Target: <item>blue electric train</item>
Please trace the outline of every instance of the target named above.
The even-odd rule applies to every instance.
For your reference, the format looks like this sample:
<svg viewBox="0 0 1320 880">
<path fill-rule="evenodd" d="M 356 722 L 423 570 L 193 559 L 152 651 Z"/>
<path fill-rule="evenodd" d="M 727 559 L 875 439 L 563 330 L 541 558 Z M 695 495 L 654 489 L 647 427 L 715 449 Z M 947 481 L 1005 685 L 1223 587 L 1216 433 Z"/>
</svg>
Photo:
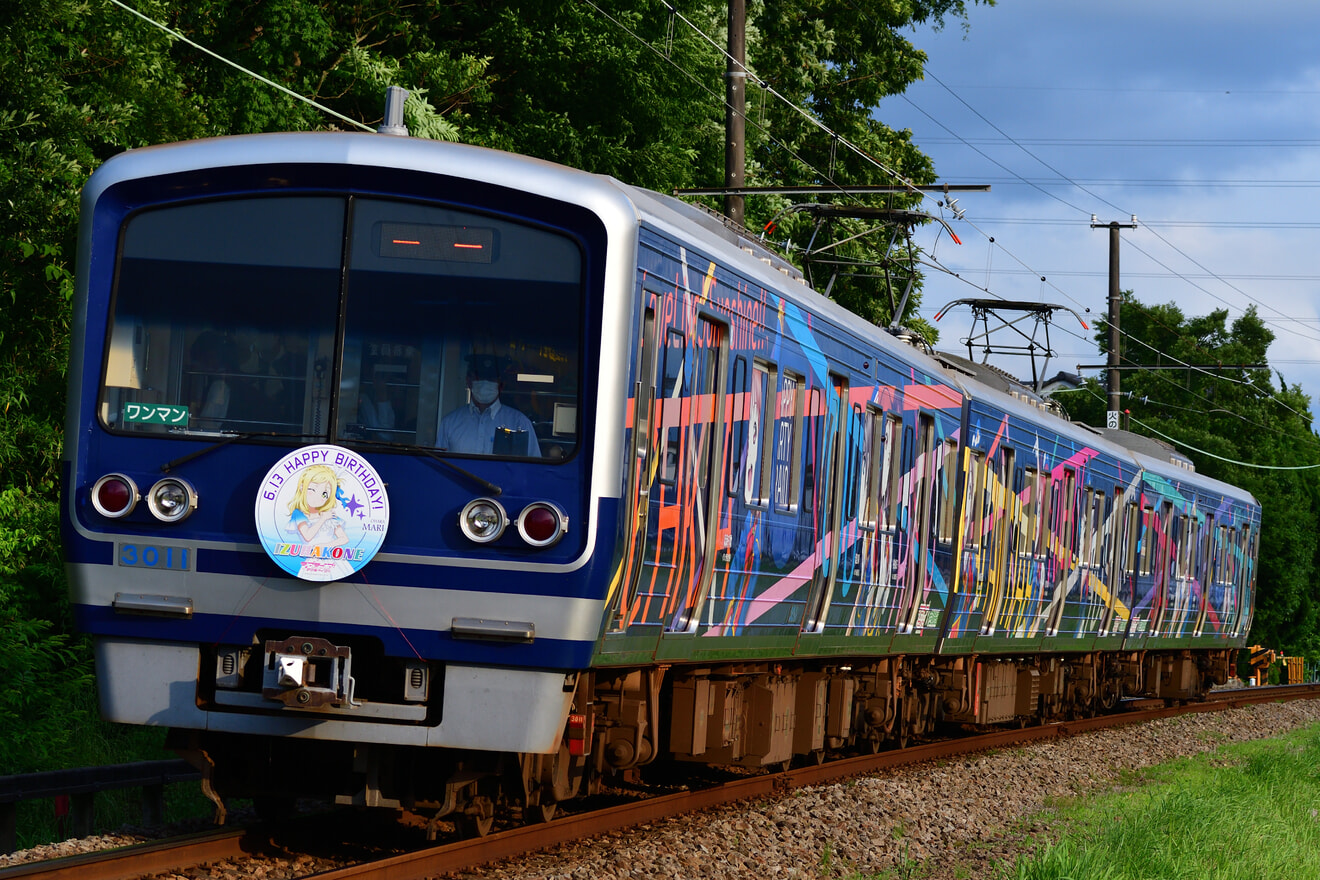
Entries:
<svg viewBox="0 0 1320 880">
<path fill-rule="evenodd" d="M 660 759 L 761 767 L 905 741 L 939 723 L 1018 723 L 1102 712 L 1126 694 L 1192 700 L 1226 677 L 1250 626 L 1260 508 L 1248 493 L 1198 475 L 1184 458 L 1139 438 L 1067 422 L 1025 389 L 962 359 L 926 351 L 851 315 L 809 289 L 796 268 L 720 218 L 662 195 L 520 155 L 387 135 L 327 133 L 242 136 L 133 150 L 104 163 L 84 189 L 61 510 L 77 625 L 95 640 L 101 710 L 108 720 L 170 727 L 169 743 L 199 766 L 218 805 L 233 794 L 276 805 L 295 794 L 444 815 L 482 833 L 501 803 L 542 821 L 563 801 Z"/>
</svg>

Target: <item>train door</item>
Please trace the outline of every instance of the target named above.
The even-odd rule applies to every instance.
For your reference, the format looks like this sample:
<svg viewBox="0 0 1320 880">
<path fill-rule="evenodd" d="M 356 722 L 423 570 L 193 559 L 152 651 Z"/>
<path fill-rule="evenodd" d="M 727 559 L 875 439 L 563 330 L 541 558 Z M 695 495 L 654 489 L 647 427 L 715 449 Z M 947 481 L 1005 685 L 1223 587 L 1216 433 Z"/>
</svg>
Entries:
<svg viewBox="0 0 1320 880">
<path fill-rule="evenodd" d="M 1046 575 L 1043 549 L 1046 542 L 1046 531 L 1050 516 L 1050 476 L 1048 472 L 1034 467 L 1026 467 L 1023 472 L 1022 493 L 1024 497 L 1018 535 L 1015 575 L 1010 584 L 1012 600 L 999 624 L 1007 634 L 1026 635 L 1038 614 Z"/>
<path fill-rule="evenodd" d="M 1120 553 L 1118 599 L 1128 611 L 1127 625 L 1122 630 L 1121 634 L 1130 637 L 1140 634 L 1136 622 L 1142 610 L 1137 606 L 1141 598 L 1138 584 L 1143 520 L 1141 506 L 1135 502 L 1129 500 L 1124 507 Z"/>
<path fill-rule="evenodd" d="M 652 486 L 655 480 L 657 464 L 653 434 L 655 423 L 655 375 L 659 345 L 655 309 L 646 307 L 640 328 L 637 376 L 633 390 L 634 410 L 632 442 L 627 454 L 629 479 L 627 495 L 629 506 L 627 542 L 624 563 L 619 573 L 625 591 L 615 619 L 615 629 L 625 629 L 636 606 L 639 587 L 642 581 L 643 561 L 646 549 L 647 526 L 650 515 Z"/>
<path fill-rule="evenodd" d="M 1201 517 L 1195 517 L 1195 554 L 1194 565 L 1189 574 L 1200 593 L 1199 601 L 1200 605 L 1196 619 L 1193 635 L 1200 636 L 1204 632 L 1209 614 L 1213 607 L 1211 592 L 1212 555 L 1211 551 L 1212 543 L 1214 516 L 1211 512 Z"/>
<path fill-rule="evenodd" d="M 987 551 L 989 547 L 985 530 L 990 521 L 991 509 L 987 501 L 987 466 L 984 452 L 968 447 L 964 450 L 965 472 L 963 487 L 962 533 L 959 544 L 960 554 L 953 584 L 953 594 L 951 598 L 953 619 L 948 629 L 950 636 L 960 636 L 964 627 L 969 624 L 971 615 L 982 609 L 981 605 L 986 596 Z"/>
<path fill-rule="evenodd" d="M 883 415 L 876 414 L 875 426 L 880 430 L 880 436 L 873 444 L 872 454 L 876 484 L 873 493 L 878 502 L 877 511 L 878 518 L 875 538 L 873 586 L 867 604 L 871 610 L 867 626 L 897 627 L 897 605 L 895 594 L 899 586 L 898 576 L 900 555 L 899 500 L 902 482 L 902 458 L 901 454 L 902 420 L 897 414 L 891 412 Z"/>
<path fill-rule="evenodd" d="M 817 477 L 826 494 L 817 520 L 823 525 L 819 543 L 821 562 L 814 575 L 802 629 L 803 633 L 818 633 L 823 631 L 830 599 L 837 583 L 843 558 L 841 512 L 847 468 L 849 401 L 849 386 L 845 378 L 830 373 L 835 399 L 835 412 L 832 418 L 826 413 L 826 430 L 820 450 L 831 450 L 828 456 L 819 456 L 824 472 Z"/>
<path fill-rule="evenodd" d="M 1245 634 L 1250 628 L 1250 610 L 1254 608 L 1255 574 L 1258 536 L 1250 523 L 1244 523 L 1240 531 L 1239 564 L 1237 568 L 1237 583 L 1235 592 L 1237 604 L 1234 610 L 1232 632 L 1234 636 Z"/>
<path fill-rule="evenodd" d="M 684 443 L 686 451 L 683 475 L 691 484 L 689 510 L 693 523 L 686 533 L 690 542 L 687 549 L 692 555 L 689 580 L 679 585 L 684 600 L 670 627 L 676 631 L 695 631 L 698 621 L 698 613 L 710 590 L 718 551 L 719 509 L 724 492 L 721 485 L 726 426 L 725 421 L 728 349 L 727 326 L 702 314 L 698 319 L 693 344 L 692 385 Z"/>
<path fill-rule="evenodd" d="M 1127 507 L 1123 502 L 1125 489 L 1120 485 L 1115 485 L 1105 520 L 1105 543 L 1102 555 L 1104 568 L 1102 579 L 1105 583 L 1108 595 L 1106 612 L 1101 626 L 1101 635 L 1126 635 L 1126 621 L 1130 616 L 1130 609 L 1127 604 L 1125 584 L 1125 578 Z"/>
<path fill-rule="evenodd" d="M 917 445 L 912 471 L 913 494 L 910 502 L 907 544 L 909 548 L 908 561 L 904 586 L 905 594 L 900 614 L 899 632 L 906 633 L 913 632 L 922 613 L 922 599 L 928 574 L 928 555 L 926 551 L 931 533 L 931 500 L 933 485 L 933 456 L 935 445 L 934 418 L 929 414 L 918 414 Z"/>
<path fill-rule="evenodd" d="M 1173 515 L 1170 524 L 1170 534 L 1172 541 L 1169 553 L 1169 583 L 1163 618 L 1160 627 L 1161 631 L 1172 637 L 1186 636 L 1189 615 L 1193 610 L 1193 596 L 1189 585 L 1190 557 L 1193 544 L 1190 523 L 1193 518 L 1185 513 Z"/>
<path fill-rule="evenodd" d="M 1169 628 L 1173 623 L 1174 610 L 1171 606 L 1176 601 L 1174 577 L 1174 566 L 1176 557 L 1175 534 L 1176 519 L 1171 501 L 1165 500 L 1162 505 L 1160 513 L 1155 516 L 1154 525 L 1157 532 L 1153 537 L 1152 557 L 1154 566 L 1151 623 L 1151 634 L 1169 634 Z"/>
<path fill-rule="evenodd" d="M 1015 469 L 1015 450 L 1004 446 L 1001 450 L 999 474 L 995 475 L 992 493 L 992 525 L 987 531 L 987 557 L 989 561 L 987 596 L 982 623 L 982 634 L 991 635 L 996 632 L 996 621 L 1004 601 L 1006 591 L 1007 563 L 1011 550 L 1009 543 L 1016 530 L 1010 527 L 1010 521 L 1016 519 L 1018 508 L 1018 500 L 1013 488 Z"/>
<path fill-rule="evenodd" d="M 1230 628 L 1236 633 L 1241 605 L 1242 578 L 1243 568 L 1241 555 L 1242 549 L 1239 538 L 1239 529 L 1235 527 L 1228 527 L 1223 542 L 1223 575 L 1225 608 L 1224 613 L 1225 620 L 1229 622 Z"/>
</svg>

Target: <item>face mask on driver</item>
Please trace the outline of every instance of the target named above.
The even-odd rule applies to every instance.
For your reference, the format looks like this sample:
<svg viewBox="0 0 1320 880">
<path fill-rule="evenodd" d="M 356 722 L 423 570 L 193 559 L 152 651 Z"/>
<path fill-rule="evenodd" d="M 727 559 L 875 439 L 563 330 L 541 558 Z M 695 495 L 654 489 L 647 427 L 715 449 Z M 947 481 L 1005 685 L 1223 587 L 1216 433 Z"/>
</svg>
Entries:
<svg viewBox="0 0 1320 880">
<path fill-rule="evenodd" d="M 499 386 L 497 382 L 486 380 L 476 380 L 471 383 L 470 389 L 473 401 L 481 406 L 487 406 L 494 402 L 498 396 Z"/>
</svg>

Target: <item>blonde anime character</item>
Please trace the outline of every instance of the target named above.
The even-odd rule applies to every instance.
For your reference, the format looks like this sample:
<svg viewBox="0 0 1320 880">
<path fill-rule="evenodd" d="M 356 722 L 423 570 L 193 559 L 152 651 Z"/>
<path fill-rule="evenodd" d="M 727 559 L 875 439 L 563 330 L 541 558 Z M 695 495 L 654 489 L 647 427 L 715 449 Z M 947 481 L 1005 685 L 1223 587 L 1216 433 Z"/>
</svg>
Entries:
<svg viewBox="0 0 1320 880">
<path fill-rule="evenodd" d="M 338 475 L 329 465 L 311 465 L 303 470 L 299 477 L 293 497 L 289 504 L 291 527 L 295 529 L 305 543 L 321 546 L 342 546 L 349 541 L 338 512 Z"/>
</svg>

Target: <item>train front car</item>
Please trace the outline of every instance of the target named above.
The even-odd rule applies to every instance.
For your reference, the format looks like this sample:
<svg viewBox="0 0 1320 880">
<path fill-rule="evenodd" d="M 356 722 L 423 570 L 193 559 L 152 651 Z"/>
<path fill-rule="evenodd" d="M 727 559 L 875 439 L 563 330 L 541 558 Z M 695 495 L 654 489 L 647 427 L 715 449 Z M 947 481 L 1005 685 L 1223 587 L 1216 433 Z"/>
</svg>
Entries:
<svg viewBox="0 0 1320 880">
<path fill-rule="evenodd" d="M 65 469 L 64 531 L 77 625 L 94 637 L 102 713 L 111 721 L 172 727 L 171 743 L 203 767 L 217 796 L 319 794 L 354 804 L 412 806 L 488 824 L 499 778 L 515 778 L 516 797 L 545 813 L 571 793 L 583 764 L 564 739 L 578 672 L 589 665 L 600 624 L 618 512 L 619 439 L 597 426 L 623 425 L 627 297 L 605 292 L 630 289 L 636 236 L 631 208 L 605 179 L 489 150 L 379 135 L 303 134 L 220 139 L 132 151 L 105 164 L 84 191 Z"/>
</svg>

